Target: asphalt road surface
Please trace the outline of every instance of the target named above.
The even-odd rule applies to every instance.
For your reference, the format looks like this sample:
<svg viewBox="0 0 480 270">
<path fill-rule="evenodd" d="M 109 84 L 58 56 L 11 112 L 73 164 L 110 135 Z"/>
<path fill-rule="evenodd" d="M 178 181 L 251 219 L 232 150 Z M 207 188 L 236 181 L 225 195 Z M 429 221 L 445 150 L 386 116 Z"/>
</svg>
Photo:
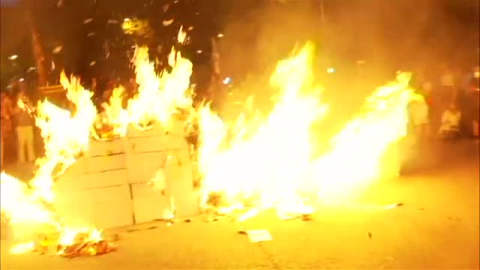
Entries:
<svg viewBox="0 0 480 270">
<path fill-rule="evenodd" d="M 268 212 L 242 224 L 226 219 L 207 223 L 203 217 L 193 218 L 191 223 L 179 222 L 169 226 L 161 222 L 137 226 L 135 231 L 123 228 L 108 233 L 119 233 L 119 250 L 104 256 L 69 259 L 54 256 L 44 256 L 34 253 L 19 255 L 9 255 L 8 250 L 10 243 L 2 241 L 1 260 L 1 269 L 244 269 L 479 269 L 479 148 L 478 143 L 469 141 L 431 146 L 428 151 L 424 149 L 419 156 L 427 165 L 396 180 L 383 183 L 375 187 L 359 203 L 346 205 L 320 206 L 312 221 L 295 220 L 283 221 Z M 274 239 L 260 243 L 251 243 L 246 236 L 237 232 L 242 229 L 268 229 Z M 403 204 L 390 210 L 382 207 L 394 203 Z"/>
</svg>

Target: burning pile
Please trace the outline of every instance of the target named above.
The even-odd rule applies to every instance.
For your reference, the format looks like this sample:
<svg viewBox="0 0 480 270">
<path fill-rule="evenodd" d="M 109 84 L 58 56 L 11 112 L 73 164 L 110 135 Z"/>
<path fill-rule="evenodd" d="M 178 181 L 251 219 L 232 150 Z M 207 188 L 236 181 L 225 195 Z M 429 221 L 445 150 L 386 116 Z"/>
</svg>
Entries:
<svg viewBox="0 0 480 270">
<path fill-rule="evenodd" d="M 28 250 L 45 250 L 52 246 L 56 246 L 55 252 L 67 257 L 82 255 L 99 255 L 114 250 L 115 246 L 103 240 L 99 230 L 72 229 L 64 227 L 49 206 L 54 200 L 52 189 L 55 177 L 61 174 L 87 149 L 91 136 L 97 139 L 109 139 L 125 136 L 129 124 L 144 131 L 156 123 L 168 128 L 171 121 L 182 111 L 197 119 L 199 128 L 198 169 L 202 179 L 202 207 L 207 208 L 214 207 L 217 212 L 227 213 L 237 209 L 254 208 L 240 219 L 248 219 L 263 209 L 275 209 L 283 219 L 295 215 L 307 215 L 313 212 L 315 201 L 350 198 L 379 177 L 380 167 L 388 165 L 383 162 L 385 151 L 405 135 L 407 119 L 406 107 L 414 92 L 408 87 L 409 74 L 401 73 L 396 81 L 379 88 L 368 98 L 362 110 L 331 142 L 331 150 L 317 157 L 313 152 L 312 125 L 328 114 L 328 106 L 322 102 L 322 88 L 315 85 L 312 71 L 313 45 L 309 42 L 291 57 L 279 62 L 269 81 L 280 93 L 271 112 L 265 116 L 257 112 L 251 117 L 241 114 L 233 124 L 227 124 L 206 105 L 193 109 L 190 88 L 190 79 L 193 64 L 173 48 L 169 56 L 170 72 L 156 73 L 145 48 L 138 48 L 134 60 L 139 91 L 128 103 L 127 107 L 123 108 L 123 88 L 114 89 L 109 104 L 103 104 L 104 113 L 99 117 L 91 99 L 92 93 L 82 87 L 79 80 L 62 75 L 62 84 L 67 90 L 67 96 L 75 108 L 71 111 L 57 107 L 46 100 L 37 105 L 37 125 L 41 129 L 45 144 L 45 156 L 37 161 L 38 168 L 28 187 L 17 179 L 2 173 L 1 185 L 2 195 L 2 213 L 17 232 L 24 223 L 45 231 L 45 225 L 53 231 L 36 244 L 32 242 L 18 246 L 12 251 L 18 253 Z M 185 41 L 185 33 L 180 31 L 179 44 Z"/>
</svg>

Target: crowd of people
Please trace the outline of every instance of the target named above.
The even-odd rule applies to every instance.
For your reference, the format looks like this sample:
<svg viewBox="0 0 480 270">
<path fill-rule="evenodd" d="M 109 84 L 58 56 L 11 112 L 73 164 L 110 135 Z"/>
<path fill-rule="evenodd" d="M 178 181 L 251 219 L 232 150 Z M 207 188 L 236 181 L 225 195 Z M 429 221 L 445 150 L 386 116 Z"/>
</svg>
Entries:
<svg viewBox="0 0 480 270">
<path fill-rule="evenodd" d="M 446 140 L 471 137 L 478 140 L 480 133 L 479 121 L 480 111 L 480 89 L 479 85 L 480 79 L 479 67 L 477 66 L 464 73 L 454 72 L 445 65 L 437 76 L 417 76 L 413 82 L 413 86 L 420 95 L 411 102 L 409 110 L 410 114 L 410 122 L 416 136 L 421 139 L 427 139 L 438 138 Z"/>
<path fill-rule="evenodd" d="M 11 157 L 15 154 L 19 163 L 31 163 L 36 160 L 35 142 L 34 138 L 35 128 L 35 120 L 34 116 L 35 110 L 31 100 L 28 95 L 27 86 L 25 82 L 19 81 L 10 85 L 9 89 L 1 92 L 1 167 L 3 168 L 6 161 L 11 161 L 6 157 Z"/>
</svg>

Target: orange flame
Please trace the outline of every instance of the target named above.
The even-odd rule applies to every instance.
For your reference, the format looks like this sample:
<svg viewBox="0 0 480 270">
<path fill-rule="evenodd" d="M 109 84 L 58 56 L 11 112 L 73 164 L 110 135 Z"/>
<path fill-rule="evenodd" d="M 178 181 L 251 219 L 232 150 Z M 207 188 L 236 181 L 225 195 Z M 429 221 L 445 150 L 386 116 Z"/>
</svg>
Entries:
<svg viewBox="0 0 480 270">
<path fill-rule="evenodd" d="M 144 128 L 156 122 L 158 122 L 164 126 L 168 126 L 174 114 L 176 114 L 178 109 L 187 108 L 191 107 L 192 103 L 191 93 L 189 92 L 190 78 L 192 71 L 192 63 L 188 60 L 182 57 L 180 53 L 175 51 L 173 48 L 169 56 L 169 63 L 172 67 L 172 72 L 164 72 L 159 76 L 156 74 L 153 63 L 149 62 L 148 48 L 144 47 L 139 47 L 136 52 L 134 62 L 137 76 L 136 80 L 139 85 L 138 94 L 128 102 L 128 110 L 130 122 L 140 128 Z"/>
<path fill-rule="evenodd" d="M 317 99 L 322 90 L 312 84 L 311 64 L 312 60 L 313 45 L 308 43 L 295 55 L 288 59 L 279 62 L 276 71 L 272 76 L 270 81 L 272 85 L 281 90 L 281 96 L 270 114 L 258 125 L 257 121 L 247 122 L 243 115 L 239 119 L 241 125 L 234 125 L 233 128 L 238 129 L 233 138 L 227 139 L 228 128 L 221 119 L 204 106 L 200 111 L 201 146 L 199 152 L 199 169 L 204 179 L 204 203 L 210 193 L 222 193 L 225 199 L 229 200 L 229 204 L 235 203 L 239 200 L 254 200 L 262 207 L 279 207 L 284 204 L 293 205 L 302 205 L 301 198 L 296 195 L 303 177 L 308 168 L 312 147 L 309 134 L 312 123 L 322 117 L 327 111 L 327 107 Z"/>
</svg>

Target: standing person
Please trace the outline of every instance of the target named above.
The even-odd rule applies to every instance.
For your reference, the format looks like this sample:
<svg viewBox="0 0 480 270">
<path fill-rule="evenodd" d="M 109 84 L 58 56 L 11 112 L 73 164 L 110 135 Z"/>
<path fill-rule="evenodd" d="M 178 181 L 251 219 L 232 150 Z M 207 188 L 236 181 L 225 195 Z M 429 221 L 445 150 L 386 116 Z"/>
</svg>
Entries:
<svg viewBox="0 0 480 270">
<path fill-rule="evenodd" d="M 424 98 L 428 111 L 428 121 L 429 119 L 428 129 L 429 137 L 431 134 L 431 130 L 434 130 L 435 127 L 433 126 L 434 120 L 433 118 L 434 108 L 435 105 L 433 99 L 433 86 L 431 82 L 426 80 L 422 82 L 421 90 L 422 92 L 421 93 Z"/>
<path fill-rule="evenodd" d="M 5 148 L 7 144 L 7 140 L 10 139 L 12 133 L 13 127 L 12 119 L 13 111 L 12 101 L 6 92 L 2 90 L 1 95 L 1 146 L 0 144 L 1 152 L 1 161 L 0 167 L 4 169 Z"/>
<path fill-rule="evenodd" d="M 17 136 L 17 140 L 18 162 L 22 163 L 35 161 L 34 142 L 34 120 L 33 116 L 34 108 L 31 103 L 25 92 L 25 89 L 20 89 L 20 92 L 18 93 L 16 106 L 14 110 L 15 114 Z"/>
<path fill-rule="evenodd" d="M 439 134 L 442 138 L 447 139 L 451 139 L 458 138 L 459 134 L 460 128 L 461 113 L 454 102 L 452 102 L 448 108 L 443 113 L 441 126 L 439 130 Z"/>
<path fill-rule="evenodd" d="M 429 136 L 430 132 L 429 109 L 424 97 L 419 94 L 415 94 L 410 102 L 409 107 L 410 118 L 413 130 L 415 137 L 418 141 L 425 141 Z"/>
<path fill-rule="evenodd" d="M 454 74 L 448 67 L 444 67 L 442 73 L 440 77 L 440 87 L 439 91 L 440 91 L 439 95 L 440 101 L 442 104 L 442 111 L 448 108 L 450 103 L 454 101 L 456 97 L 455 78 Z"/>
</svg>

